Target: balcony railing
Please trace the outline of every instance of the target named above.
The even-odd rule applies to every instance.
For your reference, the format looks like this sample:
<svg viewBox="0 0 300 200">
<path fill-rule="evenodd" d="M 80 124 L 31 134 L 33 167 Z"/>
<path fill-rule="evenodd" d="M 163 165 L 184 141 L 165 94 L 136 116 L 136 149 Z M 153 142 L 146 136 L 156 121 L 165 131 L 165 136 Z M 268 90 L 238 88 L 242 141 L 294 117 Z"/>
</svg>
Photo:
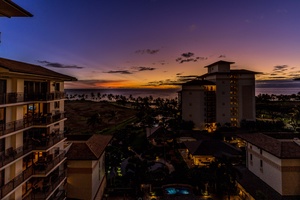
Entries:
<svg viewBox="0 0 300 200">
<path fill-rule="evenodd" d="M 58 155 L 55 157 L 50 159 L 50 157 L 45 158 L 43 161 L 39 161 L 35 163 L 34 162 L 33 171 L 34 175 L 45 175 L 51 171 L 54 168 L 63 160 L 66 158 L 65 155 L 65 151 L 60 151 Z"/>
<path fill-rule="evenodd" d="M 32 146 L 30 145 L 26 145 L 28 146 L 22 146 L 15 149 L 14 149 L 11 147 L 6 150 L 6 152 L 0 152 L 0 168 L 12 162 L 18 158 L 22 157 L 24 155 L 33 150 Z"/>
<path fill-rule="evenodd" d="M 52 123 L 54 123 L 61 120 L 65 118 L 65 114 L 64 112 L 60 112 L 55 114 L 54 115 L 50 114 L 46 116 L 36 117 L 24 117 L 24 119 L 22 119 L 6 123 L 1 123 L 0 121 L 0 136 L 2 136 L 16 131 L 21 130 L 34 125 L 48 125 Z"/>
<path fill-rule="evenodd" d="M 33 174 L 33 172 L 32 167 L 30 167 L 25 170 L 19 175 L 17 176 L 12 180 L 7 183 L 3 186 L 1 187 L 0 192 L 1 199 L 6 196 L 6 195 L 12 191 L 17 187 L 19 186 Z"/>
<path fill-rule="evenodd" d="M 42 93 L 25 93 L 17 92 L 14 92 L 10 93 L 0 94 L 0 104 L 6 104 L 23 102 L 34 101 L 49 101 L 54 100 L 61 99 L 65 98 L 65 94 L 64 92 L 60 92 Z"/>
<path fill-rule="evenodd" d="M 45 150 L 56 144 L 61 141 L 65 138 L 63 134 L 55 134 L 57 135 L 46 137 L 42 137 L 38 139 L 34 138 L 32 138 L 33 146 L 33 150 Z"/>
<path fill-rule="evenodd" d="M 58 112 L 54 114 L 50 114 L 46 116 L 34 117 L 33 120 L 33 124 L 36 125 L 47 125 L 53 123 L 54 123 L 65 118 L 65 113 L 63 112 Z"/>
<path fill-rule="evenodd" d="M 62 197 L 65 197 L 65 193 L 63 191 L 62 195 L 61 193 L 57 193 L 57 195 L 53 195 L 55 194 L 55 191 L 54 190 L 66 179 L 66 175 L 65 172 L 64 172 L 54 179 L 51 178 L 49 182 L 48 183 L 44 183 L 42 188 L 34 189 L 33 190 L 29 195 L 29 198 L 27 195 L 26 199 L 43 200 L 48 199 L 54 199 L 59 198 L 57 199 L 62 199 Z M 51 193 L 53 193 L 53 194 L 50 198 Z"/>
</svg>

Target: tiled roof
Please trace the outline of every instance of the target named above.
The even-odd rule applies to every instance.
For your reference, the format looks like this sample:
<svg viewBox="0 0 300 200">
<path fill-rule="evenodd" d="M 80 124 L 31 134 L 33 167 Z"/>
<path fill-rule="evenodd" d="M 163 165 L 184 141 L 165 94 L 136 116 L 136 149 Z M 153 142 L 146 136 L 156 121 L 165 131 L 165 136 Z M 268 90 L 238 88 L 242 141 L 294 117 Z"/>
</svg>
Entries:
<svg viewBox="0 0 300 200">
<path fill-rule="evenodd" d="M 112 138 L 112 136 L 108 135 L 104 135 L 94 134 L 94 135 L 84 142 L 76 142 L 72 144 L 68 152 L 67 153 L 67 159 L 70 160 L 97 160 L 100 158 L 104 151 L 107 145 L 108 145 Z"/>
<path fill-rule="evenodd" d="M 209 155 L 216 156 L 224 154 L 236 155 L 240 155 L 241 153 L 241 151 L 240 150 L 221 141 L 212 139 L 208 139 L 206 140 L 190 141 L 184 142 L 184 143 L 189 151 L 192 155 Z"/>
<path fill-rule="evenodd" d="M 49 78 L 57 79 L 61 79 L 67 81 L 76 81 L 77 79 L 73 77 L 67 75 L 61 74 L 43 67 L 38 65 L 35 65 L 27 63 L 17 61 L 4 58 L 0 58 L 0 67 L 7 69 L 11 73 L 22 73 L 26 74 L 43 76 Z"/>
<path fill-rule="evenodd" d="M 280 135 L 274 134 L 273 138 L 271 134 L 255 133 L 249 134 L 251 133 L 248 134 L 239 134 L 238 136 L 243 139 L 252 144 L 262 149 L 279 158 L 300 158 L 300 147 L 297 143 L 292 140 L 294 139 L 290 139 L 282 138 L 285 140 L 281 140 L 275 137 Z"/>
</svg>

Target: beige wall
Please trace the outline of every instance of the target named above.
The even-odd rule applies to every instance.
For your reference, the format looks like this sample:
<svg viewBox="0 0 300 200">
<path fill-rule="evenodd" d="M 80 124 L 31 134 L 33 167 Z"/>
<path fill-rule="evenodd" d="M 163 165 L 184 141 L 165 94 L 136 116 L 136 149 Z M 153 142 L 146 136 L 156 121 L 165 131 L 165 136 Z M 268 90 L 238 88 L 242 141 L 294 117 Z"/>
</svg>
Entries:
<svg viewBox="0 0 300 200">
<path fill-rule="evenodd" d="M 196 86 L 194 87 L 184 87 L 182 90 L 182 119 L 186 121 L 193 121 L 195 124 L 195 129 L 204 129 L 204 95 L 203 88 Z"/>
</svg>

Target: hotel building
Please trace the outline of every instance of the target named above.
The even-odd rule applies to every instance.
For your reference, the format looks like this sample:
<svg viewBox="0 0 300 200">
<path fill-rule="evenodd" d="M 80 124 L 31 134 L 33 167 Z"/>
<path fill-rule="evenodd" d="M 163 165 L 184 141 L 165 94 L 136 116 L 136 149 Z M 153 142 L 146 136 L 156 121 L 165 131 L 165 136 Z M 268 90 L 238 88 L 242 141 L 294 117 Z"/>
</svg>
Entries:
<svg viewBox="0 0 300 200">
<path fill-rule="evenodd" d="M 235 62 L 219 61 L 204 67 L 208 70 L 206 74 L 200 76 L 196 79 L 182 84 L 182 89 L 180 93 L 180 98 L 182 109 L 182 119 L 188 121 L 193 121 L 195 125 L 195 129 L 206 130 L 212 131 L 216 129 L 216 125 L 219 124 L 222 126 L 227 124 L 233 127 L 239 127 L 241 120 L 254 121 L 256 117 L 255 114 L 255 76 L 256 72 L 245 70 L 231 70 L 229 66 Z"/>
<path fill-rule="evenodd" d="M 64 122 L 66 118 L 64 111 L 64 81 L 76 81 L 76 78 L 58 73 L 39 66 L 11 60 L 0 58 L 0 199 L 64 199 L 66 196 L 64 187 L 66 184 L 66 159 L 65 154 Z"/>
</svg>

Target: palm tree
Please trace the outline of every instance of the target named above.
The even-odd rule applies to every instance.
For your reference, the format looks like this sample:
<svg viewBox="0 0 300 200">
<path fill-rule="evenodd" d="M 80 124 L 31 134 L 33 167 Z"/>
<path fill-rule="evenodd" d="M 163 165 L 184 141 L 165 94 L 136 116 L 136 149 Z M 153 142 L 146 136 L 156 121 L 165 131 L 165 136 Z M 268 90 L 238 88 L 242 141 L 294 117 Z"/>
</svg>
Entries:
<svg viewBox="0 0 300 200">
<path fill-rule="evenodd" d="M 92 126 L 93 128 L 97 125 L 100 125 L 102 123 L 102 119 L 100 114 L 98 113 L 94 113 L 94 114 L 90 116 L 87 120 L 87 122 L 88 126 Z"/>
</svg>

